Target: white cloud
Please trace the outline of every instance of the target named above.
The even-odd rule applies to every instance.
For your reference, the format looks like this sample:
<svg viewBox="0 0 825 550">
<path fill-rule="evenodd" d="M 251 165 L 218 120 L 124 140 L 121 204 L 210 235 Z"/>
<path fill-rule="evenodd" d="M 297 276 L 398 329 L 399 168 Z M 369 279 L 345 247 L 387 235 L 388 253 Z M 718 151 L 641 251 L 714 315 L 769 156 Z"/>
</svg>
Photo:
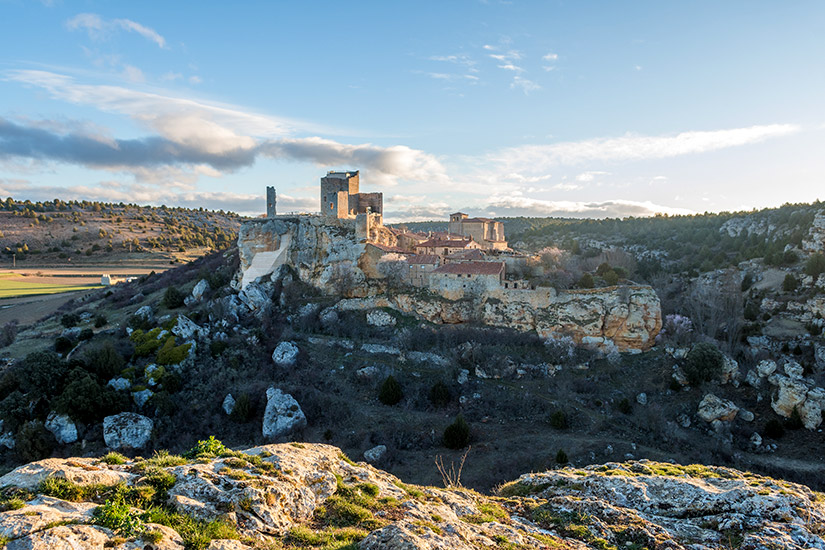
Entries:
<svg viewBox="0 0 825 550">
<path fill-rule="evenodd" d="M 505 70 L 517 72 L 524 72 L 524 69 L 520 67 L 510 63 L 503 65 L 498 65 L 498 68 Z"/>
<path fill-rule="evenodd" d="M 592 182 L 597 176 L 610 175 L 610 172 L 598 171 L 589 171 L 577 175 L 575 179 L 580 182 Z"/>
<path fill-rule="evenodd" d="M 580 217 L 593 218 L 639 216 L 652 216 L 658 213 L 673 215 L 678 214 L 692 214 L 690 210 L 659 205 L 646 201 L 611 200 L 599 202 L 571 201 L 552 201 L 536 199 L 519 196 L 494 196 L 487 201 L 486 208 L 493 210 L 500 216 L 537 216 Z"/>
<path fill-rule="evenodd" d="M 553 186 L 553 189 L 566 191 L 570 191 L 582 189 L 582 185 L 566 182 L 564 183 L 560 183 Z"/>
<path fill-rule="evenodd" d="M 519 88 L 523 91 L 525 95 L 529 95 L 530 92 L 536 91 L 541 89 L 540 85 L 532 81 L 525 78 L 519 76 L 515 76 L 510 86 L 512 90 Z"/>
<path fill-rule="evenodd" d="M 204 81 L 199 76 L 193 75 L 188 78 L 189 83 L 197 85 L 198 84 L 200 84 Z"/>
<path fill-rule="evenodd" d="M 124 65 L 123 76 L 128 80 L 132 82 L 139 83 L 144 83 L 145 79 L 143 72 L 139 68 L 129 65 Z"/>
<path fill-rule="evenodd" d="M 670 158 L 683 155 L 703 153 L 755 143 L 796 133 L 801 127 L 791 124 L 774 124 L 734 129 L 684 132 L 675 135 L 655 136 L 644 136 L 632 134 L 614 138 L 598 138 L 574 142 L 565 142 L 547 145 L 527 145 L 503 149 L 487 158 L 494 163 L 498 164 L 506 171 L 522 171 L 526 167 L 541 172 L 560 165 L 573 165 L 590 161 L 629 161 Z"/>
<path fill-rule="evenodd" d="M 81 13 L 66 21 L 66 27 L 70 30 L 85 30 L 92 40 L 102 40 L 107 38 L 110 34 L 119 29 L 136 33 L 156 44 L 161 48 L 166 48 L 166 39 L 154 30 L 129 19 L 121 19 L 105 20 L 98 15 L 93 13 Z"/>
<path fill-rule="evenodd" d="M 553 62 L 553 61 L 557 61 L 559 56 L 555 53 L 548 53 L 542 57 L 543 60 Z"/>
</svg>

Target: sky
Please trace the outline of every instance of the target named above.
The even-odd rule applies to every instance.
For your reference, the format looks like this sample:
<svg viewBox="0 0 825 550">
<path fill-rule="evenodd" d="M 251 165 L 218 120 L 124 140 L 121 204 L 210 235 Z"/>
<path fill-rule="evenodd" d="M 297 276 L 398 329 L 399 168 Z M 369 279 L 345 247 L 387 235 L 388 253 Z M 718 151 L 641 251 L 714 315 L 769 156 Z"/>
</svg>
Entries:
<svg viewBox="0 0 825 550">
<path fill-rule="evenodd" d="M 0 197 L 37 200 L 80 199 L 231 210 L 251 216 L 265 212 L 265 186 L 277 188 L 279 212 L 311 212 L 319 209 L 319 179 L 329 170 L 360 170 L 362 192 L 384 192 L 385 222 L 444 219 L 457 209 L 475 216 L 615 217 L 745 210 L 825 198 L 825 2 L 819 1 L 509 1 L 189 2 L 70 0 L 0 0 Z"/>
</svg>

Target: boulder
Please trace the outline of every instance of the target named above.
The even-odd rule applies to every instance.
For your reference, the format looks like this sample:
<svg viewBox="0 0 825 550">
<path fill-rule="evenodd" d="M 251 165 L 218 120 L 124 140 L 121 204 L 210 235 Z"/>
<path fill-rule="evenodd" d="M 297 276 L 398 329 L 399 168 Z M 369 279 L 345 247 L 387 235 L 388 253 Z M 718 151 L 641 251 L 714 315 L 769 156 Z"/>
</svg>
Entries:
<svg viewBox="0 0 825 550">
<path fill-rule="evenodd" d="M 231 415 L 234 409 L 235 405 L 235 400 L 231 393 L 226 395 L 225 399 L 223 400 L 222 407 L 224 411 L 227 415 Z"/>
<path fill-rule="evenodd" d="M 747 384 L 757 389 L 761 386 L 762 380 L 759 375 L 757 370 L 752 369 L 747 372 L 745 379 Z"/>
<path fill-rule="evenodd" d="M 706 422 L 710 423 L 717 420 L 724 421 L 732 421 L 736 416 L 739 410 L 737 406 L 730 401 L 721 399 L 713 394 L 706 394 L 700 403 L 698 408 L 697 415 Z"/>
<path fill-rule="evenodd" d="M 295 431 L 306 427 L 307 423 L 306 418 L 297 401 L 289 394 L 282 392 L 282 390 L 271 387 L 266 391 L 267 403 L 263 418 L 262 433 L 265 438 L 271 439 L 287 435 Z"/>
<path fill-rule="evenodd" d="M 118 391 L 127 390 L 131 387 L 131 382 L 125 378 L 120 377 L 109 380 L 107 385 L 113 388 Z"/>
<path fill-rule="evenodd" d="M 741 409 L 738 415 L 739 418 L 746 422 L 752 422 L 755 418 L 755 416 L 753 412 L 743 409 Z"/>
<path fill-rule="evenodd" d="M 204 329 L 185 316 L 179 316 L 175 325 L 171 332 L 185 341 L 202 338 L 204 335 Z"/>
<path fill-rule="evenodd" d="M 249 546 L 245 545 L 245 544 L 238 540 L 230 539 L 217 539 L 210 541 L 209 546 L 207 546 L 206 550 L 249 550 Z"/>
<path fill-rule="evenodd" d="M 0 446 L 4 447 L 8 449 L 13 449 L 16 444 L 14 438 L 14 433 L 11 431 L 4 431 L 4 421 L 0 419 Z"/>
<path fill-rule="evenodd" d="M 401 350 L 397 347 L 380 344 L 374 344 L 366 343 L 361 346 L 361 350 L 367 353 L 374 354 L 401 355 Z"/>
<path fill-rule="evenodd" d="M 643 393 L 638 394 L 636 398 L 637 403 L 641 405 L 647 405 L 648 401 L 648 397 L 647 397 L 646 393 L 642 392 Z"/>
<path fill-rule="evenodd" d="M 153 427 L 153 421 L 149 418 L 135 413 L 126 412 L 104 418 L 103 427 L 104 440 L 107 446 L 112 449 L 139 449 L 144 447 L 148 442 L 151 436 Z"/>
<path fill-rule="evenodd" d="M 154 318 L 154 313 L 152 307 L 147 305 L 141 307 L 135 311 L 134 316 L 144 320 L 145 321 L 150 321 Z"/>
<path fill-rule="evenodd" d="M 194 287 L 192 291 L 191 296 L 195 301 L 200 301 L 205 293 L 210 287 L 209 283 L 205 279 L 201 279 Z"/>
<path fill-rule="evenodd" d="M 450 361 L 444 356 L 429 352 L 423 352 L 411 351 L 406 353 L 407 358 L 420 363 L 427 363 L 435 367 L 447 367 L 450 365 Z"/>
<path fill-rule="evenodd" d="M 252 283 L 238 294 L 238 299 L 251 311 L 257 311 L 261 309 L 270 302 L 270 298 L 264 292 L 260 285 Z"/>
<path fill-rule="evenodd" d="M 136 477 L 134 474 L 119 470 L 110 469 L 96 458 L 86 458 L 75 457 L 68 459 L 50 458 L 30 463 L 16 468 L 0 478 L 0 487 L 10 486 L 31 491 L 35 490 L 43 480 L 50 477 L 67 480 L 79 485 L 115 485 L 121 483 L 128 482 Z M 0 525 L 4 524 L 0 520 Z"/>
<path fill-rule="evenodd" d="M 737 386 L 738 386 L 738 380 L 740 375 L 739 370 L 738 362 L 730 357 L 724 355 L 724 359 L 720 378 L 720 382 L 723 384 L 730 382 Z"/>
<path fill-rule="evenodd" d="M 794 409 L 800 406 L 805 400 L 807 395 L 808 389 L 804 381 L 800 379 L 796 379 L 781 375 L 772 375 L 771 380 L 777 388 L 772 397 L 771 402 L 772 409 L 778 414 L 786 418 L 790 418 Z"/>
<path fill-rule="evenodd" d="M 299 354 L 299 347 L 293 342 L 281 341 L 272 353 L 272 359 L 275 364 L 280 367 L 291 367 L 296 364 Z"/>
<path fill-rule="evenodd" d="M 49 414 L 44 425 L 55 437 L 58 443 L 65 444 L 75 443 L 78 439 L 78 432 L 76 426 L 69 416 L 64 414 L 59 414 L 53 412 Z"/>
<path fill-rule="evenodd" d="M 465 369 L 461 369 L 458 374 L 457 377 L 457 382 L 462 385 L 468 382 L 469 378 L 469 370 Z"/>
<path fill-rule="evenodd" d="M 764 378 L 769 376 L 777 370 L 777 366 L 775 361 L 769 360 L 763 360 L 758 363 L 756 368 L 757 370 L 758 376 Z"/>
<path fill-rule="evenodd" d="M 381 371 L 378 367 L 374 366 L 366 366 L 356 371 L 356 377 L 367 380 L 373 379 L 379 375 Z"/>
<path fill-rule="evenodd" d="M 793 379 L 802 379 L 804 376 L 804 369 L 799 363 L 795 361 L 790 360 L 785 363 L 783 368 L 786 375 Z"/>
<path fill-rule="evenodd" d="M 72 341 L 77 341 L 82 330 L 80 327 L 73 327 L 64 329 L 61 333 L 61 337 L 65 338 Z"/>
<path fill-rule="evenodd" d="M 368 325 L 378 327 L 386 327 L 395 326 L 397 321 L 392 315 L 383 310 L 374 310 L 367 313 L 366 320 Z"/>
<path fill-rule="evenodd" d="M 387 452 L 387 447 L 384 445 L 378 445 L 364 452 L 364 456 L 365 460 L 369 463 L 374 464 L 380 461 Z"/>
<path fill-rule="evenodd" d="M 758 433 L 754 432 L 750 438 L 750 443 L 755 447 L 757 447 L 761 446 L 762 442 L 762 438 Z"/>
<path fill-rule="evenodd" d="M 132 393 L 133 400 L 138 407 L 143 407 L 154 394 L 149 388 L 143 390 Z"/>
<path fill-rule="evenodd" d="M 814 430 L 822 424 L 823 416 L 823 411 L 825 411 L 825 388 L 817 387 L 807 391 L 805 402 L 798 408 L 804 427 L 810 430 Z"/>
<path fill-rule="evenodd" d="M 319 315 L 319 319 L 321 323 L 325 328 L 329 328 L 334 327 L 338 324 L 339 320 L 339 316 L 337 311 L 333 307 L 329 307 L 321 312 Z"/>
<path fill-rule="evenodd" d="M 499 379 L 512 377 L 516 370 L 516 364 L 508 357 L 502 361 L 475 367 L 475 374 L 478 378 L 485 379 Z"/>
</svg>

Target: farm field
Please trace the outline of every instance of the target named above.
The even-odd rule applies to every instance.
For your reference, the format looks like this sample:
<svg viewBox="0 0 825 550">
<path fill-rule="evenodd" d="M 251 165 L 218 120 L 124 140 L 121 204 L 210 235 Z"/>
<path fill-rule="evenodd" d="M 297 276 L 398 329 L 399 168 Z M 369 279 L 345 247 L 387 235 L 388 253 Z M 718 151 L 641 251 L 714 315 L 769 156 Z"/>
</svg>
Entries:
<svg viewBox="0 0 825 550">
<path fill-rule="evenodd" d="M 45 277 L 39 277 L 37 281 L 34 281 L 15 273 L 0 273 L 0 299 L 28 296 L 45 295 L 82 290 L 87 290 L 101 286 L 98 280 L 93 283 L 84 284 L 80 284 L 75 280 L 58 282 L 53 280 L 48 282 L 44 282 Z"/>
</svg>

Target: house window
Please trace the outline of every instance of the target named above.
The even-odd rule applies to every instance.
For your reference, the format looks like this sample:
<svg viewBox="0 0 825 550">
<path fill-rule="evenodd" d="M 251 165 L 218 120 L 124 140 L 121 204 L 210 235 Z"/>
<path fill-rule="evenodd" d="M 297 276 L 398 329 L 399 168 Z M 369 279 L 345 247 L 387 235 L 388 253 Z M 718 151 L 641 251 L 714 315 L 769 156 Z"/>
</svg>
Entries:
<svg viewBox="0 0 825 550">
<path fill-rule="evenodd" d="M 508 283 L 506 283 L 504 284 L 505 288 L 508 288 Z"/>
<path fill-rule="evenodd" d="M 330 203 L 330 208 L 331 210 L 334 209 L 333 203 Z"/>
</svg>

